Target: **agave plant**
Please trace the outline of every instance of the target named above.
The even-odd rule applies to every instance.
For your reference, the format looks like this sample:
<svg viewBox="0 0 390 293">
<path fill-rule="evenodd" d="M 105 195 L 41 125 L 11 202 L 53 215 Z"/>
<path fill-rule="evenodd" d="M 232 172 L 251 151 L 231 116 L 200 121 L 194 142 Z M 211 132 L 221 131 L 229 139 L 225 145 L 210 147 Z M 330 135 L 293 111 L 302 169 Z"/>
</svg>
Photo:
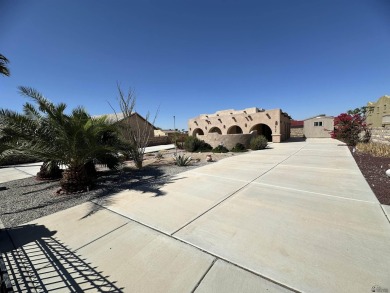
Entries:
<svg viewBox="0 0 390 293">
<path fill-rule="evenodd" d="M 184 155 L 175 154 L 173 157 L 176 165 L 181 166 L 188 166 L 190 163 L 192 159 L 190 156 L 186 156 L 183 154 Z"/>
<path fill-rule="evenodd" d="M 14 154 L 20 154 L 67 166 L 60 182 L 62 189 L 66 192 L 75 192 L 89 189 L 93 185 L 94 173 L 91 169 L 91 162 L 98 160 L 106 164 L 110 168 L 117 168 L 120 162 L 117 153 L 118 140 L 115 127 L 106 122 L 106 117 L 93 118 L 81 107 L 73 109 L 70 114 L 65 114 L 66 105 L 62 103 L 55 105 L 32 88 L 19 87 L 20 93 L 32 99 L 36 104 L 36 106 L 27 102 L 24 106 L 24 113 L 20 114 L 9 110 L 0 109 L 0 123 L 2 127 L 0 131 L 0 145 L 1 157 Z"/>
</svg>

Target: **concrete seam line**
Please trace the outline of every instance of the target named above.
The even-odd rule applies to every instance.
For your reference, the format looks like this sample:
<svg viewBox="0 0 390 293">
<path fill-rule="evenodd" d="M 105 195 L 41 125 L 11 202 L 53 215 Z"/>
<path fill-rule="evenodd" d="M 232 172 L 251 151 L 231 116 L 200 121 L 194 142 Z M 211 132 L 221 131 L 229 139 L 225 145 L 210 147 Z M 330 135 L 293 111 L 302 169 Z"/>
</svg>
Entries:
<svg viewBox="0 0 390 293">
<path fill-rule="evenodd" d="M 129 223 L 130 222 L 127 222 L 123 224 L 108 232 L 89 242 L 73 250 L 75 252 L 81 249 L 98 240 L 121 228 Z M 128 220 L 134 221 L 133 220 L 118 213 L 110 210 L 103 206 L 90 200 L 88 201 L 95 205 L 96 205 L 110 212 L 118 215 Z"/>
<path fill-rule="evenodd" d="M 178 238 L 167 233 L 159 230 L 153 227 L 141 222 L 131 218 L 125 216 L 117 212 L 111 210 L 103 206 L 100 206 L 103 208 L 111 212 L 127 219 L 130 221 L 152 230 L 159 234 L 166 236 L 181 243 L 185 245 L 187 245 L 201 252 L 216 258 L 224 261 L 237 267 L 255 275 L 271 282 L 294 292 L 300 292 L 299 290 L 289 287 L 270 278 L 250 270 L 232 262 L 220 256 L 214 254 L 195 245 L 182 239 Z M 123 226 L 127 224 L 129 223 L 122 225 Z"/>
<path fill-rule="evenodd" d="M 202 276 L 195 286 L 193 290 L 191 290 L 191 293 L 194 293 L 204 279 L 215 263 L 218 259 L 215 257 L 212 262 L 211 264 Z"/>
<path fill-rule="evenodd" d="M 289 190 L 302 192 L 305 193 L 314 194 L 328 197 L 332 197 L 341 199 L 345 200 L 361 202 L 371 204 L 377 204 L 377 202 L 372 202 L 364 200 L 355 199 L 337 196 L 335 195 L 326 194 L 303 190 L 287 187 L 280 186 L 269 184 L 264 183 L 260 182 L 253 182 L 253 184 L 261 185 L 266 186 Z"/>
<path fill-rule="evenodd" d="M 390 219 L 383 208 L 382 204 L 379 204 L 382 210 L 382 211 L 389 222 L 390 224 Z"/>
<path fill-rule="evenodd" d="M 104 237 L 121 228 L 128 224 L 130 222 L 126 222 L 128 223 L 125 223 L 106 233 L 85 244 L 75 249 L 74 248 L 74 252 L 76 252 L 81 249 L 91 244 Z"/>
<path fill-rule="evenodd" d="M 194 218 L 171 234 L 173 237 L 173 235 L 189 225 L 213 209 L 218 206 L 225 201 L 229 199 L 240 191 L 241 191 L 247 187 L 256 180 L 263 176 L 275 168 L 280 164 L 291 157 L 292 156 L 300 151 L 303 147 L 296 152 L 275 165 L 257 177 L 247 183 L 243 186 L 239 188 L 232 193 L 221 200 L 199 215 Z"/>
<path fill-rule="evenodd" d="M 354 170 L 339 168 L 332 168 L 320 167 L 308 166 L 290 165 L 282 164 L 281 167 L 289 167 L 300 168 L 317 169 L 334 170 L 340 170 L 341 172 L 346 171 L 351 171 L 356 173 L 360 173 L 360 170 L 358 169 Z"/>
<path fill-rule="evenodd" d="M 27 172 L 17 168 L 18 167 L 14 167 L 14 169 L 28 175 L 32 177 L 33 177 L 35 176 Z"/>
</svg>

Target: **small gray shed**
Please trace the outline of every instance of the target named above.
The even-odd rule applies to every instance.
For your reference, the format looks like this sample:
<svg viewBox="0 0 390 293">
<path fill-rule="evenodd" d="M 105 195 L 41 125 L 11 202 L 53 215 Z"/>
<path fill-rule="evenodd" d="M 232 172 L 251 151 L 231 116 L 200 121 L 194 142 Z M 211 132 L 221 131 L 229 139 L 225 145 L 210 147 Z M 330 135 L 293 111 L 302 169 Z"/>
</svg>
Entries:
<svg viewBox="0 0 390 293">
<path fill-rule="evenodd" d="M 334 117 L 332 116 L 326 116 L 325 114 L 321 114 L 304 120 L 304 129 L 303 127 L 305 137 L 310 138 L 330 138 L 331 136 L 330 132 L 334 129 Z"/>
</svg>

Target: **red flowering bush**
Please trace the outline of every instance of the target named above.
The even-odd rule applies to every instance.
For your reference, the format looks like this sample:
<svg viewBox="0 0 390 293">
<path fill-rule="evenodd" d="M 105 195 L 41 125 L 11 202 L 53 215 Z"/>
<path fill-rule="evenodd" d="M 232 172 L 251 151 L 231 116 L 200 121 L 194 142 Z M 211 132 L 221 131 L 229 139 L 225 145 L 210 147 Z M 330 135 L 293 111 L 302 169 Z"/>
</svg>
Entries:
<svg viewBox="0 0 390 293">
<path fill-rule="evenodd" d="M 343 113 L 336 117 L 335 116 L 334 125 L 334 129 L 331 133 L 332 138 L 341 140 L 349 145 L 355 146 L 358 142 L 369 139 L 369 132 L 367 126 L 365 122 L 365 117 L 361 115 L 357 114 L 349 114 Z"/>
</svg>

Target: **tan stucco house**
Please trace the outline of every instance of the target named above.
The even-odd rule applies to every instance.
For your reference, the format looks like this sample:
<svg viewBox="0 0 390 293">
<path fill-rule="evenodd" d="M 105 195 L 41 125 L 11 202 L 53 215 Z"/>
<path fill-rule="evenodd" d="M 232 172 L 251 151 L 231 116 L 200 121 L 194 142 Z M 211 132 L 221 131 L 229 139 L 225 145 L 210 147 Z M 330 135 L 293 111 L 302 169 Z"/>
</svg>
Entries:
<svg viewBox="0 0 390 293">
<path fill-rule="evenodd" d="M 99 117 L 106 116 L 106 121 L 110 123 L 128 123 L 133 131 L 138 135 L 144 135 L 150 137 L 148 138 L 153 138 L 154 136 L 154 131 L 156 128 L 148 121 L 143 117 L 136 112 L 134 112 L 125 120 L 123 115 L 122 113 L 112 114 L 108 114 L 93 116 L 97 118 Z"/>
<path fill-rule="evenodd" d="M 330 138 L 331 136 L 331 131 L 334 130 L 334 117 L 332 116 L 326 116 L 325 114 L 321 114 L 304 120 L 304 125 L 303 129 L 304 135 L 307 138 Z"/>
<path fill-rule="evenodd" d="M 390 127 L 390 96 L 386 95 L 378 99 L 377 102 L 370 102 L 367 104 L 366 119 L 366 123 L 367 123 L 369 127 L 373 128 L 378 127 Z"/>
<path fill-rule="evenodd" d="M 189 135 L 197 136 L 214 147 L 221 143 L 228 147 L 233 147 L 236 142 L 247 144 L 249 137 L 257 134 L 265 136 L 269 141 L 276 142 L 284 141 L 290 137 L 290 123 L 291 117 L 280 109 L 268 110 L 254 107 L 241 110 L 233 110 L 233 109 L 218 111 L 212 114 L 203 114 L 189 120 L 188 125 Z"/>
</svg>

